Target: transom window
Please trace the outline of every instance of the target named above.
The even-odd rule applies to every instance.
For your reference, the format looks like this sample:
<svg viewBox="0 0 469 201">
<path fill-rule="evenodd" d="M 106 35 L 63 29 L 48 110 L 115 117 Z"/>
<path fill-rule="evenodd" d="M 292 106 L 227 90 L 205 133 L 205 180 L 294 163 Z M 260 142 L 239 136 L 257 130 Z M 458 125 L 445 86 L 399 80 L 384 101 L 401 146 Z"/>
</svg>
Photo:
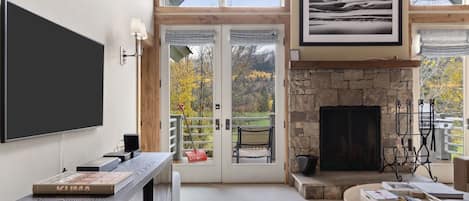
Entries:
<svg viewBox="0 0 469 201">
<path fill-rule="evenodd" d="M 164 7 L 282 7 L 284 4 L 284 0 L 161 0 L 161 5 Z"/>
<path fill-rule="evenodd" d="M 468 0 L 410 0 L 411 4 L 417 6 L 446 6 L 457 5 L 461 5 L 468 4 L 469 2 Z"/>
</svg>

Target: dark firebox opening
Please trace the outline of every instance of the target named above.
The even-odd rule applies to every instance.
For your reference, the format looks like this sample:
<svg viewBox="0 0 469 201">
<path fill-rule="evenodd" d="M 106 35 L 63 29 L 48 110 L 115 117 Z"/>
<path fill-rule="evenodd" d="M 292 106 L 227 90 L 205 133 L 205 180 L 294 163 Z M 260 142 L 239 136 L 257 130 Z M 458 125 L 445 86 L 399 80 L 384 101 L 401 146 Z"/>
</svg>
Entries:
<svg viewBox="0 0 469 201">
<path fill-rule="evenodd" d="M 361 171 L 380 170 L 382 164 L 381 149 L 380 106 L 339 106 L 337 107 L 321 107 L 320 112 L 320 169 L 324 171 Z"/>
</svg>

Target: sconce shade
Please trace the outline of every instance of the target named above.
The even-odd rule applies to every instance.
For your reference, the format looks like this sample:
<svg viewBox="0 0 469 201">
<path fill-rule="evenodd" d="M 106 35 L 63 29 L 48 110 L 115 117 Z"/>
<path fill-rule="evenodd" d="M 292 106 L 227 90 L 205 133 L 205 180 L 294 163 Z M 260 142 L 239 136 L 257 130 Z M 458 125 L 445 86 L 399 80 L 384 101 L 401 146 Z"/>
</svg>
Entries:
<svg viewBox="0 0 469 201">
<path fill-rule="evenodd" d="M 130 29 L 131 27 L 131 33 L 133 34 L 138 33 L 140 32 L 141 20 L 137 18 L 132 18 L 131 20 L 131 24 Z"/>
<path fill-rule="evenodd" d="M 142 25 L 141 35 L 141 39 L 143 40 L 146 40 L 148 37 L 147 31 L 145 26 L 146 25 L 142 23 L 143 27 Z"/>
<path fill-rule="evenodd" d="M 136 36 L 139 40 L 144 40 L 148 38 L 146 27 L 142 20 L 137 18 L 133 18 L 131 21 L 131 27 L 130 25 L 131 30 L 131 34 Z"/>
<path fill-rule="evenodd" d="M 139 58 L 140 60 L 143 52 L 142 41 L 147 39 L 148 37 L 147 31 L 145 25 L 141 19 L 136 18 L 132 18 L 131 21 L 130 25 L 131 35 L 136 38 L 135 39 L 135 53 L 131 54 L 128 54 L 125 49 L 121 46 L 120 49 L 120 64 L 123 65 L 126 63 L 126 59 L 129 57 L 136 57 L 137 59 L 137 63 L 139 63 L 138 60 Z"/>
</svg>

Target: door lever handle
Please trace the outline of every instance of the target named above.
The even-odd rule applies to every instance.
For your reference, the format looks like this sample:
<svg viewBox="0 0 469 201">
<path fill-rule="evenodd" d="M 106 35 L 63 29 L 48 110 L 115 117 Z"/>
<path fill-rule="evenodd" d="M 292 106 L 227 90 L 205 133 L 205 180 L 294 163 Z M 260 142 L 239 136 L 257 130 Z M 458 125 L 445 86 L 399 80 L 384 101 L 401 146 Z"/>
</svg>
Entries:
<svg viewBox="0 0 469 201">
<path fill-rule="evenodd" d="M 215 130 L 220 130 L 220 119 L 216 119 L 215 122 Z"/>
<path fill-rule="evenodd" d="M 231 123 L 230 119 L 226 119 L 226 123 L 225 121 L 226 125 L 225 123 L 226 129 L 226 130 L 230 130 L 231 124 Z"/>
</svg>

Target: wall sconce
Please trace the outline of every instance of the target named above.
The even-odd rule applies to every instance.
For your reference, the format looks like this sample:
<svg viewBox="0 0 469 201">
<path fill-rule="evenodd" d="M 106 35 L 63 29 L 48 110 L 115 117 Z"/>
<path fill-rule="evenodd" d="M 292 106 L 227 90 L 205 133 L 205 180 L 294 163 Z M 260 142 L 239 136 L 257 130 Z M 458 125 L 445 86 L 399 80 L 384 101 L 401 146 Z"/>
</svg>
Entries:
<svg viewBox="0 0 469 201">
<path fill-rule="evenodd" d="M 143 52 L 142 41 L 147 39 L 148 38 L 147 31 L 145 25 L 141 19 L 133 18 L 131 21 L 131 35 L 135 37 L 135 53 L 133 54 L 127 54 L 127 51 L 121 45 L 120 50 L 120 64 L 122 65 L 126 64 L 128 56 L 129 57 L 136 57 L 137 63 L 138 66 Z"/>
<path fill-rule="evenodd" d="M 123 65 L 126 63 L 128 57 L 136 57 L 136 78 L 137 82 L 136 87 L 136 133 L 140 135 L 140 125 L 141 120 L 139 114 L 140 116 L 140 96 L 141 82 L 140 84 L 141 76 L 141 63 L 143 51 L 142 41 L 146 40 L 148 38 L 147 31 L 145 25 L 141 19 L 133 18 L 131 21 L 131 34 L 135 39 L 135 50 L 134 54 L 127 54 L 127 52 L 121 45 L 120 50 L 120 64 Z"/>
</svg>

